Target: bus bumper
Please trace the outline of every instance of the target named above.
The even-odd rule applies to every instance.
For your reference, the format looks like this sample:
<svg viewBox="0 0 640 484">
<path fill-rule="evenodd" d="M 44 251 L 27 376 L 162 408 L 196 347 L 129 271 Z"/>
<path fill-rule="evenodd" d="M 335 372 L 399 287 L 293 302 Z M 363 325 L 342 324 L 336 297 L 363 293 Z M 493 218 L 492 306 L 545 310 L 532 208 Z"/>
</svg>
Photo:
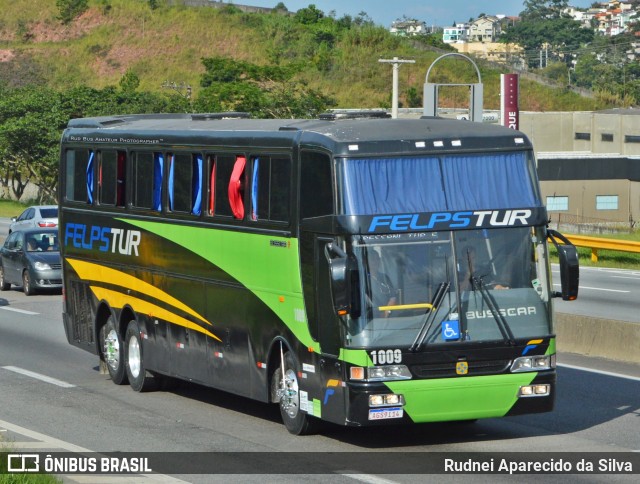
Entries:
<svg viewBox="0 0 640 484">
<path fill-rule="evenodd" d="M 554 405 L 556 385 L 556 372 L 552 371 L 438 379 L 409 380 L 370 385 L 352 386 L 347 404 L 347 423 L 353 425 L 366 425 L 455 421 L 472 420 L 551 411 Z M 370 405 L 370 395 L 390 395 L 398 395 L 403 404 L 374 407 Z M 541 388 L 548 388 L 548 394 L 523 395 L 523 387 L 532 387 Z"/>
</svg>

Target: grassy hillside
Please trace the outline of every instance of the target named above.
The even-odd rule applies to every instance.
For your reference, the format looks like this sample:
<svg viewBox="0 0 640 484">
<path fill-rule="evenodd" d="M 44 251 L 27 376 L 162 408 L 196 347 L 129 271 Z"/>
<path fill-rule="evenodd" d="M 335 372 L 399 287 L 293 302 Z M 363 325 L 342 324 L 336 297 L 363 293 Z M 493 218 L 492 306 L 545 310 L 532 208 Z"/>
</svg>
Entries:
<svg viewBox="0 0 640 484">
<path fill-rule="evenodd" d="M 90 0 L 88 10 L 70 24 L 64 25 L 59 21 L 55 0 L 0 0 L 0 79 L 15 85 L 36 82 L 62 90 L 81 85 L 99 88 L 117 84 L 126 71 L 131 70 L 140 78 L 140 90 L 161 91 L 165 82 L 192 86 L 194 96 L 198 95 L 200 77 L 204 71 L 201 58 L 216 56 L 226 56 L 259 64 L 299 65 L 302 69 L 299 75 L 309 86 L 335 98 L 340 108 L 371 108 L 390 105 L 392 71 L 390 64 L 380 64 L 377 59 L 395 57 L 415 59 L 415 64 L 402 66 L 400 70 L 401 103 L 407 105 L 407 90 L 412 87 L 421 96 L 426 72 L 435 59 L 442 54 L 389 34 L 383 27 L 326 17 L 314 24 L 303 24 L 291 16 L 240 12 L 231 5 L 226 8 L 171 6 L 174 2 L 158 1 L 159 8 L 151 9 L 148 1 L 116 0 Z M 521 110 L 589 110 L 609 107 L 605 100 L 584 98 L 562 89 L 553 89 L 521 79 Z M 430 81 L 446 83 L 476 83 L 475 71 L 469 63 L 454 58 L 439 62 L 432 72 Z M 499 109 L 499 71 L 480 64 L 487 109 Z M 465 89 L 445 89 L 440 97 L 440 106 L 466 107 L 468 102 Z"/>
</svg>

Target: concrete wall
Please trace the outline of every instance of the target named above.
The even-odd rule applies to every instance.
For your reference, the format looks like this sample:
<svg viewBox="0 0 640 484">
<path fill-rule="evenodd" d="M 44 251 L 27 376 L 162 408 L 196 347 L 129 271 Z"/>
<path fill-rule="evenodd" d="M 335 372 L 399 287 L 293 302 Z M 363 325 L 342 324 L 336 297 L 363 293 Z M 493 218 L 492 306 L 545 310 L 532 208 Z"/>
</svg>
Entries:
<svg viewBox="0 0 640 484">
<path fill-rule="evenodd" d="M 630 142 L 624 138 L 630 136 L 640 137 L 640 110 L 618 110 L 620 113 L 600 112 L 520 112 L 520 130 L 527 134 L 533 142 L 536 152 L 586 152 L 606 154 L 616 153 L 626 156 L 640 156 L 640 142 Z M 586 136 L 590 139 L 579 139 Z"/>
<path fill-rule="evenodd" d="M 569 206 L 567 212 L 549 212 L 555 222 L 558 213 L 564 214 L 576 220 L 597 219 L 615 222 L 628 222 L 631 215 L 635 221 L 640 219 L 640 210 L 630 211 L 630 202 L 631 186 L 634 186 L 635 198 L 632 203 L 640 207 L 640 199 L 637 194 L 640 190 L 640 183 L 635 183 L 628 180 L 580 180 L 564 181 L 541 181 L 541 191 L 544 202 L 547 196 L 569 196 Z M 597 195 L 618 195 L 618 210 L 596 210 L 596 199 Z"/>
<path fill-rule="evenodd" d="M 555 330 L 557 338 L 557 351 L 566 352 L 604 358 L 631 363 L 640 363 L 640 324 L 629 322 L 603 319 L 559 313 L 556 316 Z"/>
</svg>

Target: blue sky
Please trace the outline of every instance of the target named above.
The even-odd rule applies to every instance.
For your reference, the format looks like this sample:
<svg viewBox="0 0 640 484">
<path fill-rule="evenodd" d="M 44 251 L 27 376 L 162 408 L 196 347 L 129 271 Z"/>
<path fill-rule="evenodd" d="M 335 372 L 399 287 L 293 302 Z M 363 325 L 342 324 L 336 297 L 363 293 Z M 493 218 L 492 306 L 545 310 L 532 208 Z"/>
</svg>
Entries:
<svg viewBox="0 0 640 484">
<path fill-rule="evenodd" d="M 502 14 L 512 16 L 518 15 L 523 9 L 523 0 L 484 0 L 480 1 L 468 0 L 398 0 L 394 1 L 386 0 L 282 0 L 288 10 L 295 11 L 313 4 L 327 15 L 334 10 L 338 18 L 346 14 L 354 16 L 363 11 L 367 13 L 373 20 L 377 24 L 389 27 L 394 20 L 401 18 L 405 15 L 410 18 L 414 18 L 424 21 L 429 25 L 448 26 L 456 22 L 464 22 L 483 13 L 490 15 Z M 273 7 L 278 4 L 280 0 L 242 0 L 232 1 L 224 0 L 231 3 L 267 7 Z M 582 8 L 589 7 L 595 0 L 570 0 L 568 4 Z"/>
</svg>

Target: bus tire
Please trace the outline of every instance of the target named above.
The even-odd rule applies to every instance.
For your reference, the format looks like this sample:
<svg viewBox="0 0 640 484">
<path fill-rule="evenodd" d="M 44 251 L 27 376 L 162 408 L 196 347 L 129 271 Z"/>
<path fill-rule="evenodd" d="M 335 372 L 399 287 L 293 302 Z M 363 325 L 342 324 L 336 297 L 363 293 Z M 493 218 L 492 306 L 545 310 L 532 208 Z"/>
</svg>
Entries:
<svg viewBox="0 0 640 484">
<path fill-rule="evenodd" d="M 149 389 L 153 380 L 151 375 L 145 370 L 142 347 L 142 340 L 140 334 L 140 329 L 136 319 L 129 322 L 125 335 L 125 367 L 128 380 L 132 389 L 137 392 L 142 392 Z"/>
<path fill-rule="evenodd" d="M 284 375 L 285 383 L 283 387 L 282 382 L 282 370 L 279 366 L 275 371 L 273 378 L 276 388 L 280 390 L 280 398 L 279 402 L 281 415 L 284 425 L 291 434 L 298 435 L 307 435 L 315 433 L 319 430 L 320 425 L 320 420 L 309 416 L 307 412 L 300 409 L 300 394 L 298 376 L 299 366 L 290 351 L 284 354 Z"/>
<path fill-rule="evenodd" d="M 102 327 L 100 331 L 100 348 L 102 353 L 102 357 L 106 364 L 108 372 L 113 382 L 118 385 L 127 384 L 127 377 L 125 369 L 123 345 L 122 339 L 117 330 L 113 316 L 110 316 L 107 321 Z"/>
</svg>

